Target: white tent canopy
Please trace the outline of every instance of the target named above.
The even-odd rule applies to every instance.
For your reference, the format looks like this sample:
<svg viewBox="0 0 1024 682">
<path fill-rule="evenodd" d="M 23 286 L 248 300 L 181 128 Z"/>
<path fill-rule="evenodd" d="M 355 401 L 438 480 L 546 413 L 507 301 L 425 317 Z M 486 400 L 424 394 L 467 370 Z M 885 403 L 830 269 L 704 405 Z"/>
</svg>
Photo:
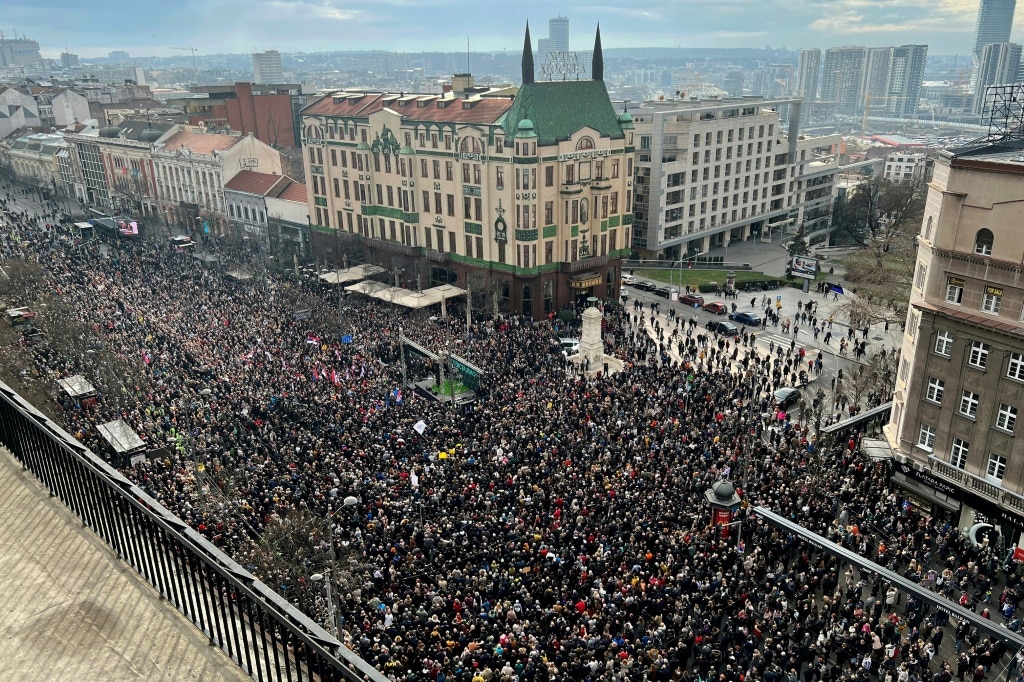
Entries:
<svg viewBox="0 0 1024 682">
<path fill-rule="evenodd" d="M 319 278 L 329 284 L 336 284 L 361 280 L 387 271 L 382 267 L 370 264 L 363 264 L 348 268 L 331 271 L 319 275 Z"/>
<path fill-rule="evenodd" d="M 373 280 L 366 280 L 345 287 L 346 292 L 347 291 L 358 293 L 371 296 L 379 291 L 390 288 L 388 284 Z"/>
<path fill-rule="evenodd" d="M 137 433 L 122 420 L 120 419 L 98 425 L 96 428 L 118 454 L 126 454 L 135 452 L 145 447 L 145 442 L 139 437 Z"/>
<path fill-rule="evenodd" d="M 364 281 L 345 287 L 346 291 L 364 294 L 378 299 L 408 308 L 420 309 L 431 305 L 440 304 L 442 301 L 465 295 L 466 291 L 447 284 L 435 287 L 418 292 L 403 288 L 390 286 L 376 281 Z"/>
<path fill-rule="evenodd" d="M 95 394 L 95 387 L 81 375 L 75 375 L 65 378 L 59 379 L 56 383 L 72 398 L 90 397 Z"/>
</svg>

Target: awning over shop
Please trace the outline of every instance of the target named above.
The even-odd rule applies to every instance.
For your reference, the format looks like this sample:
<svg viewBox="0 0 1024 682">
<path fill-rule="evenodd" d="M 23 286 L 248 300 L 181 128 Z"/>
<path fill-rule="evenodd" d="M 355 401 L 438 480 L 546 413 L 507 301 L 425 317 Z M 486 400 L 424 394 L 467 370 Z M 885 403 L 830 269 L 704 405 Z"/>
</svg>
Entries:
<svg viewBox="0 0 1024 682">
<path fill-rule="evenodd" d="M 386 272 L 382 267 L 370 264 L 363 264 L 348 268 L 336 270 L 318 275 L 320 279 L 329 284 L 336 284 L 361 280 L 365 279 L 372 276 Z"/>
<path fill-rule="evenodd" d="M 883 461 L 893 458 L 893 452 L 887 441 L 879 439 L 872 439 L 864 438 L 861 443 L 861 451 L 873 461 Z"/>
<path fill-rule="evenodd" d="M 569 287 L 575 289 L 584 289 L 600 285 L 602 281 L 601 273 L 593 272 L 581 273 L 583 274 L 574 275 L 569 278 Z"/>
<path fill-rule="evenodd" d="M 860 425 L 869 421 L 875 418 L 881 418 L 888 419 L 892 406 L 892 402 L 887 402 L 856 415 L 825 427 L 820 430 L 824 434 L 829 434 L 843 431 L 848 428 Z"/>
</svg>

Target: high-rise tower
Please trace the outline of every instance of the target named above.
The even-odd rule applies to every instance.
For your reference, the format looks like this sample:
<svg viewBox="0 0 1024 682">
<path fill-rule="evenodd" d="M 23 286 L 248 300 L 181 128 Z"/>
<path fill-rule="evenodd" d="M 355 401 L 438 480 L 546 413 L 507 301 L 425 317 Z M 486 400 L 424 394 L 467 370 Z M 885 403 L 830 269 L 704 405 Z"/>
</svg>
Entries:
<svg viewBox="0 0 1024 682">
<path fill-rule="evenodd" d="M 977 18 L 975 41 L 973 51 L 973 55 L 976 66 L 980 63 L 983 47 L 988 44 L 1009 42 L 1011 29 L 1015 12 L 1016 0 L 980 0 Z"/>
<path fill-rule="evenodd" d="M 801 51 L 800 57 L 798 78 L 796 94 L 804 98 L 805 102 L 811 102 L 817 99 L 819 76 L 821 65 L 821 50 L 816 48 Z"/>
</svg>

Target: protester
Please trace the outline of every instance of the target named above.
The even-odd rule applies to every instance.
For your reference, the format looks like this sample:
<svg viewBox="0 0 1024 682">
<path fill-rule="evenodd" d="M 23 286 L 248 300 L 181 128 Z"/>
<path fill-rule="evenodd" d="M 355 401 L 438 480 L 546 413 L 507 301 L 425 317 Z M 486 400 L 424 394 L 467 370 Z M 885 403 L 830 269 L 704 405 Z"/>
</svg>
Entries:
<svg viewBox="0 0 1024 682">
<path fill-rule="evenodd" d="M 560 353 L 558 319 L 537 323 L 515 316 L 476 320 L 468 329 L 456 303 L 447 321 L 355 296 L 342 299 L 315 281 L 236 282 L 161 244 L 143 241 L 110 245 L 106 255 L 25 212 L 8 202 L 0 254 L 43 264 L 51 291 L 108 352 L 119 354 L 139 368 L 128 384 L 102 385 L 99 406 L 83 410 L 65 402 L 64 426 L 96 452 L 109 452 L 94 425 L 120 417 L 162 454 L 123 472 L 240 563 L 258 571 L 263 531 L 278 519 L 303 512 L 329 519 L 333 536 L 309 540 L 355 564 L 336 580 L 342 641 L 387 675 L 405 680 L 648 680 L 791 681 L 979 679 L 998 675 L 1006 647 L 965 628 L 943 640 L 939 615 L 871 576 L 843 570 L 835 559 L 747 514 L 747 504 L 766 506 L 816 532 L 954 598 L 968 594 L 968 607 L 997 594 L 992 620 L 1009 619 L 1018 603 L 1020 569 L 1005 571 L 991 547 L 973 547 L 950 521 L 927 516 L 889 485 L 887 469 L 859 455 L 857 441 L 823 444 L 795 414 L 777 411 L 773 391 L 796 383 L 806 363 L 794 345 L 761 354 L 749 333 L 736 340 L 716 335 L 680 313 L 663 320 L 639 305 L 606 308 L 606 351 L 624 361 L 623 372 L 583 374 Z M 455 352 L 484 370 L 477 400 L 468 410 L 424 397 L 403 383 L 399 330 L 435 353 Z M 742 526 L 726 537 L 712 527 L 704 492 L 720 478 L 743 488 Z M 33 375 L 46 385 L 78 372 L 80 360 L 44 344 L 33 349 Z M 258 576 L 287 596 L 294 575 L 283 569 Z M 406 371 L 413 379 L 434 374 L 439 368 L 406 354 Z M 310 319 L 295 319 L 295 300 L 316 301 Z"/>
</svg>

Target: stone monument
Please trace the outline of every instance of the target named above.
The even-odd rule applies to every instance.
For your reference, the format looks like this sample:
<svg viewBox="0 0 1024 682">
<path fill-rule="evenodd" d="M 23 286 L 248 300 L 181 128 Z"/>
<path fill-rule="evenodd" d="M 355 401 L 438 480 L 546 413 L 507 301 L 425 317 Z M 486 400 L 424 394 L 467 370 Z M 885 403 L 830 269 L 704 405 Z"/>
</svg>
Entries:
<svg viewBox="0 0 1024 682">
<path fill-rule="evenodd" d="M 615 373 L 623 368 L 623 362 L 617 358 L 604 354 L 601 323 L 603 316 L 602 312 L 597 306 L 587 307 L 582 314 L 582 331 L 578 354 L 569 358 L 590 376 L 600 372 Z"/>
</svg>

